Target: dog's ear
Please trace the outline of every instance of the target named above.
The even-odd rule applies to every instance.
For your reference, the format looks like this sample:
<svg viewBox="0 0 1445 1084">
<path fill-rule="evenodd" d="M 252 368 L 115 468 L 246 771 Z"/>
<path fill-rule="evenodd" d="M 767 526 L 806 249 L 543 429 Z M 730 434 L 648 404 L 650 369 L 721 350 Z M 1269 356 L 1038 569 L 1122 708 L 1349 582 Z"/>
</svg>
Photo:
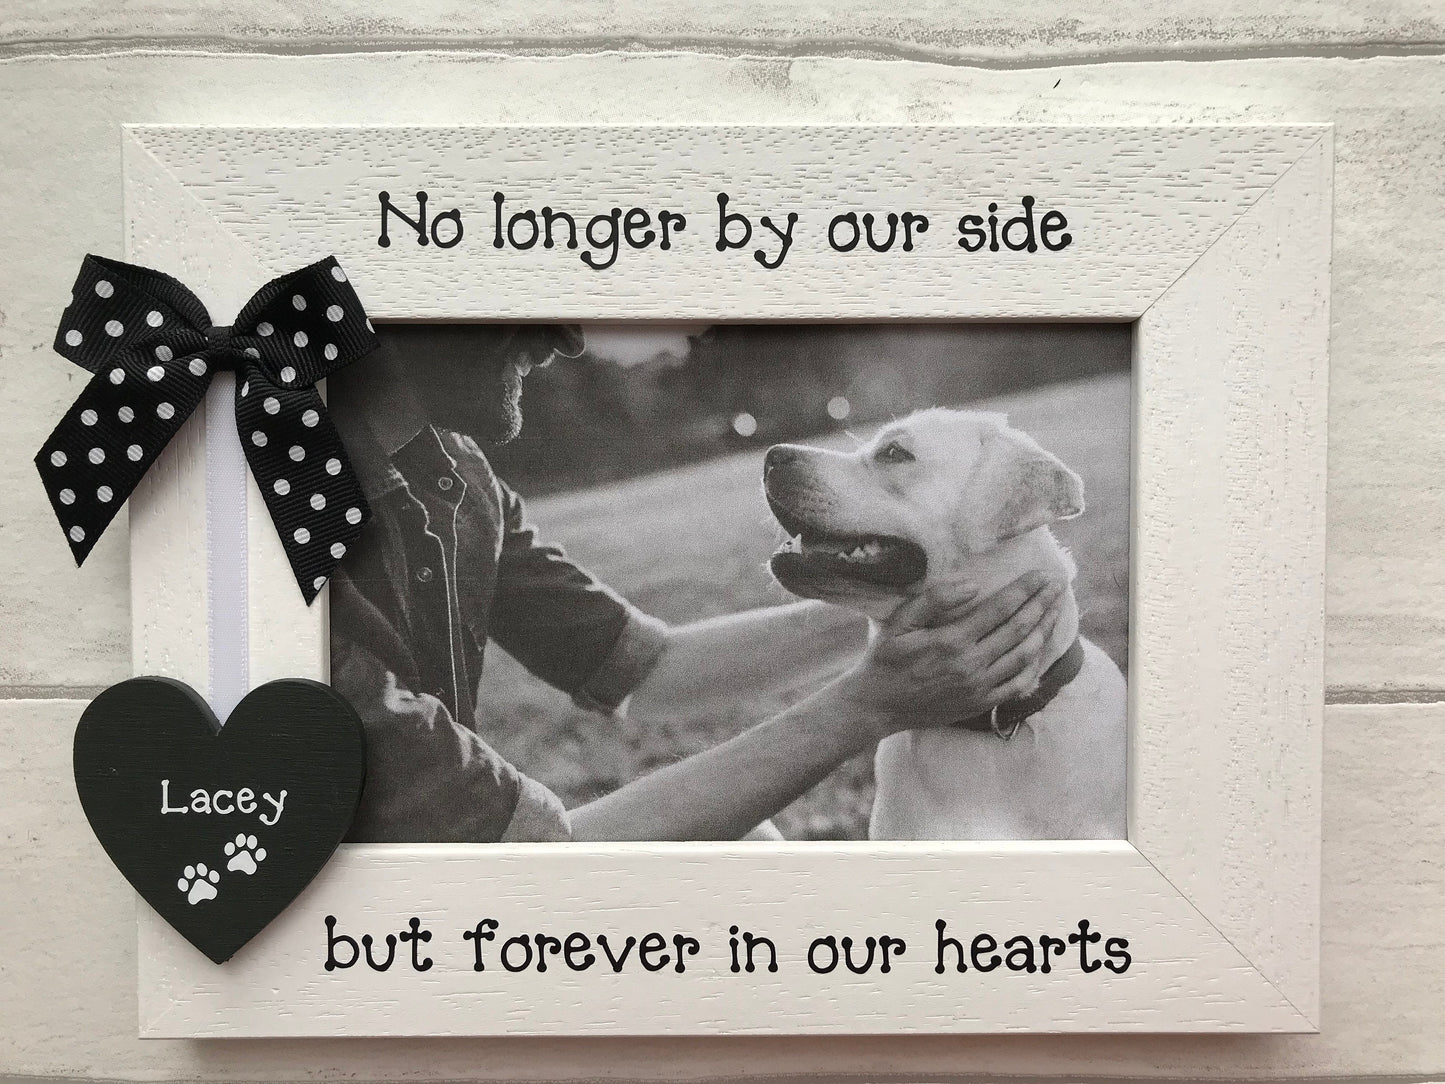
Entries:
<svg viewBox="0 0 1445 1084">
<path fill-rule="evenodd" d="M 977 479 L 994 498 L 997 513 L 990 525 L 993 541 L 1000 542 L 1054 522 L 1075 517 L 1084 511 L 1083 486 L 1081 479 L 1056 457 L 1039 446 L 1031 437 L 1003 426 L 988 439 Z"/>
</svg>

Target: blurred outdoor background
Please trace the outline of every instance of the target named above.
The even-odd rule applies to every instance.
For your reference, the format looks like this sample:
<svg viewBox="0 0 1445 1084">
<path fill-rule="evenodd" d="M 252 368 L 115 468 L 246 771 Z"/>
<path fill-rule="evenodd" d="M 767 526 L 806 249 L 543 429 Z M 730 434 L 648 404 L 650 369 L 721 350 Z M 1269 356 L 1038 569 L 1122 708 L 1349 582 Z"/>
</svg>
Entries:
<svg viewBox="0 0 1445 1084">
<path fill-rule="evenodd" d="M 950 405 L 1003 412 L 1084 478 L 1085 514 L 1054 529 L 1077 561 L 1082 630 L 1127 670 L 1131 327 L 1123 324 L 832 325 L 587 328 L 587 352 L 533 372 L 526 380 L 524 433 L 510 445 L 486 450 L 497 472 L 527 499 L 529 516 L 547 537 L 641 608 L 674 624 L 792 600 L 766 573 L 766 559 L 782 537 L 761 494 L 762 457 L 768 445 L 785 440 L 850 446 L 880 424 L 928 405 Z M 478 730 L 505 756 L 574 805 L 608 792 L 639 775 L 713 745 L 810 691 L 801 687 L 779 702 L 751 699 L 737 689 L 700 697 L 690 713 L 651 727 L 590 714 L 530 676 L 493 644 L 489 646 L 479 699 Z M 872 794 L 872 757 L 861 757 L 839 769 L 774 820 L 788 839 L 865 839 Z"/>
</svg>

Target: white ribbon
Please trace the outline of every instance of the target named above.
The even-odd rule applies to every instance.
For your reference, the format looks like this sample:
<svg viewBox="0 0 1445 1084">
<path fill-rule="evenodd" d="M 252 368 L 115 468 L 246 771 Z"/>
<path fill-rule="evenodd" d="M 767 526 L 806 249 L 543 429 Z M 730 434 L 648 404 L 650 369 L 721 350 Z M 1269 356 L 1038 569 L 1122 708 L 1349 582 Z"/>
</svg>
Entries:
<svg viewBox="0 0 1445 1084">
<path fill-rule="evenodd" d="M 206 524 L 209 656 L 209 703 L 222 723 L 249 690 L 247 517 L 248 495 L 248 468 L 235 421 L 235 374 L 217 372 L 205 397 L 206 465 Z"/>
</svg>

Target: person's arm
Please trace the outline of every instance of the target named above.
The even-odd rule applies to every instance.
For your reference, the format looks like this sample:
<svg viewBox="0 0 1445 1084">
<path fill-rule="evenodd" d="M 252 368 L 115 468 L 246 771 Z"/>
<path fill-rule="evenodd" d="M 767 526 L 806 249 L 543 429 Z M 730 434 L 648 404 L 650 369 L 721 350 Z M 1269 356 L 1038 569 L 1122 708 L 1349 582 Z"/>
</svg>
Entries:
<svg viewBox="0 0 1445 1084">
<path fill-rule="evenodd" d="M 708 697 L 724 697 L 733 704 L 743 697 L 775 701 L 786 691 L 815 688 L 861 655 L 867 640 L 867 620 L 856 612 L 815 602 L 798 602 L 671 626 L 636 609 L 571 560 L 561 548 L 545 541 L 526 517 L 522 499 L 500 482 L 497 491 L 504 512 L 504 542 L 499 562 L 489 635 L 537 677 L 566 691 L 585 707 L 610 713 L 627 700 L 629 716 L 641 722 L 668 722 L 709 709 Z"/>
<path fill-rule="evenodd" d="M 868 637 L 868 620 L 855 611 L 819 602 L 806 601 L 721 616 L 666 628 L 665 646 L 644 679 L 631 691 L 627 715 L 638 722 L 664 721 L 695 710 L 700 696 L 721 691 L 735 701 L 744 689 L 748 696 L 770 697 L 805 684 L 815 685 L 835 675 L 864 652 Z"/>
<path fill-rule="evenodd" d="M 602 798 L 571 811 L 573 838 L 580 840 L 735 840 L 811 788 L 841 763 L 898 730 L 951 724 L 1025 692 L 1037 682 L 1041 651 L 1057 619 L 1061 587 L 1031 572 L 975 605 L 971 589 L 941 586 L 902 605 L 879 629 L 859 663 L 835 681 L 792 708 L 715 747 L 643 777 Z"/>
<path fill-rule="evenodd" d="M 545 541 L 526 517 L 522 499 L 506 485 L 497 484 L 504 515 L 504 542 L 499 562 L 489 635 L 537 677 L 566 691 L 585 707 L 612 712 L 626 699 L 630 716 L 642 722 L 673 721 L 683 714 L 694 714 L 710 694 L 736 702 L 742 694 L 773 700 L 788 689 L 815 688 L 861 655 L 867 640 L 867 620 L 856 612 L 816 602 L 791 603 L 670 626 L 636 609 L 571 560 L 561 548 Z"/>
<path fill-rule="evenodd" d="M 560 798 L 516 769 L 472 731 L 455 722 L 444 704 L 432 695 L 411 693 L 370 651 L 343 639 L 333 649 L 332 684 L 358 712 L 366 732 L 367 773 L 362 798 L 348 838 L 360 842 L 493 842 L 566 840 L 571 837 L 568 818 Z"/>
<path fill-rule="evenodd" d="M 833 683 L 786 711 L 717 746 L 649 774 L 570 813 L 574 840 L 694 841 L 739 839 L 818 783 L 844 761 L 868 748 L 887 732 L 888 712 L 855 704 Z"/>
</svg>

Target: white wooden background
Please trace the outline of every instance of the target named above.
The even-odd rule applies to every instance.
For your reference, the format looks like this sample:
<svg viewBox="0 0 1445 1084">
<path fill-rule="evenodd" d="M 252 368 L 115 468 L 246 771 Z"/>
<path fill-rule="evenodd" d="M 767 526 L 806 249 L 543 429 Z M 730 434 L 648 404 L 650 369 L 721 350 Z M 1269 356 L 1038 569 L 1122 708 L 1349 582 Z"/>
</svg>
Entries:
<svg viewBox="0 0 1445 1084">
<path fill-rule="evenodd" d="M 476 5 L 457 0 L 191 3 L 7 0 L 0 18 L 0 475 L 0 885 L 0 1074 L 147 1079 L 771 1078 L 786 1074 L 933 1079 L 953 1076 L 1098 1078 L 1445 1077 L 1445 560 L 1436 555 L 1445 517 L 1445 412 L 1445 10 L 1438 0 L 1295 0 L 1279 5 L 1191 0 L 1169 6 L 1107 0 L 844 5 L 666 0 L 587 7 L 562 0 Z M 120 251 L 119 123 L 128 121 L 266 124 L 457 121 L 901 121 L 1032 122 L 1331 121 L 1336 125 L 1335 258 L 1332 340 L 1328 693 L 1325 775 L 1323 1033 L 1319 1036 L 1239 1038 L 1038 1037 L 895 1039 L 142 1042 L 136 1039 L 133 899 L 87 831 L 68 783 L 70 734 L 84 697 L 129 672 L 128 555 L 124 531 L 112 530 L 81 573 L 71 569 L 29 459 L 84 376 L 49 353 L 54 321 L 84 251 Z"/>
</svg>

